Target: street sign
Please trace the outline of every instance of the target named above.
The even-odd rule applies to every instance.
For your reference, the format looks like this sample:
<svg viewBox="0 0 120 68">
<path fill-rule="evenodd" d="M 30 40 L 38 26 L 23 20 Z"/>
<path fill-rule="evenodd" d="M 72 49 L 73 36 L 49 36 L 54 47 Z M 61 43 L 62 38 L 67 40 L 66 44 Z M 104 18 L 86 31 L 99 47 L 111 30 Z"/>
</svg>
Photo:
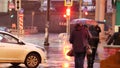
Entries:
<svg viewBox="0 0 120 68">
<path fill-rule="evenodd" d="M 72 6 L 73 4 L 73 0 L 64 0 L 64 6 Z"/>
</svg>

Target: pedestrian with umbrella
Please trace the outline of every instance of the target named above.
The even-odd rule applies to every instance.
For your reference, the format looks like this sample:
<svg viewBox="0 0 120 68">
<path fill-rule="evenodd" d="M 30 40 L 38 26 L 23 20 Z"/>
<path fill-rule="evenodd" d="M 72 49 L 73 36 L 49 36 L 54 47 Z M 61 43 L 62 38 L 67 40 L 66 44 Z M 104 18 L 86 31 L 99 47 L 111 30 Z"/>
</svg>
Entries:
<svg viewBox="0 0 120 68">
<path fill-rule="evenodd" d="M 93 38 L 89 39 L 89 43 L 92 49 L 92 54 L 87 55 L 87 57 L 88 63 L 87 61 L 88 65 L 88 68 L 93 68 L 93 66 L 95 58 L 98 45 L 99 41 L 99 34 L 101 31 L 100 27 L 96 24 L 97 25 L 93 25 L 89 27 L 89 30 L 92 36 L 92 37 Z"/>
<path fill-rule="evenodd" d="M 88 44 L 88 38 L 90 38 L 88 31 L 84 26 L 84 24 L 83 24 L 79 23 L 81 24 L 76 24 L 74 29 L 71 33 L 70 36 L 69 41 L 72 45 L 73 50 L 75 59 L 74 61 L 75 63 L 75 68 L 84 68 L 84 61 L 86 53 L 86 48 L 89 47 Z"/>
</svg>

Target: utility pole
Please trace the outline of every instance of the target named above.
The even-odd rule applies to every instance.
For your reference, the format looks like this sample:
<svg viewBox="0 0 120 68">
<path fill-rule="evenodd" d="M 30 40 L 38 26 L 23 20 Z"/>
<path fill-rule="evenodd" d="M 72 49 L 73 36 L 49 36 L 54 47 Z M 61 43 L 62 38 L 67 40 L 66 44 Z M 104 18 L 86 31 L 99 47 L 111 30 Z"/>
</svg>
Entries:
<svg viewBox="0 0 120 68">
<path fill-rule="evenodd" d="M 64 6 L 66 6 L 67 7 L 65 15 L 66 17 L 66 31 L 68 37 L 70 34 L 70 17 L 71 11 L 71 7 L 73 4 L 73 0 L 64 0 Z"/>
<path fill-rule="evenodd" d="M 112 0 L 112 6 L 113 10 L 112 17 L 112 26 L 113 32 L 115 32 L 115 28 L 116 20 L 116 12 L 117 0 Z"/>
<path fill-rule="evenodd" d="M 115 28 L 116 18 L 116 8 L 113 8 L 112 19 L 112 26 L 113 32 L 115 32 Z"/>
<path fill-rule="evenodd" d="M 66 32 L 69 37 L 70 34 L 70 15 L 71 9 L 69 5 L 66 10 Z"/>
<path fill-rule="evenodd" d="M 80 0 L 79 1 L 79 18 L 82 18 L 82 2 L 84 1 Z"/>
<path fill-rule="evenodd" d="M 15 9 L 17 12 L 17 32 L 19 37 L 20 33 L 20 26 L 18 25 L 20 25 L 19 21 L 20 23 L 19 18 L 19 14 L 21 7 L 21 0 L 15 0 Z"/>
<path fill-rule="evenodd" d="M 95 19 L 96 21 L 100 21 L 103 22 L 105 17 L 105 0 L 96 0 L 96 4 L 95 15 Z M 99 25 L 101 29 L 100 38 L 101 40 L 104 36 L 104 24 L 99 24 Z"/>
<path fill-rule="evenodd" d="M 47 0 L 47 12 L 46 17 L 47 15 L 47 21 L 45 25 L 45 37 L 44 46 L 49 46 L 49 24 L 50 18 L 49 20 L 50 12 L 50 0 Z"/>
</svg>

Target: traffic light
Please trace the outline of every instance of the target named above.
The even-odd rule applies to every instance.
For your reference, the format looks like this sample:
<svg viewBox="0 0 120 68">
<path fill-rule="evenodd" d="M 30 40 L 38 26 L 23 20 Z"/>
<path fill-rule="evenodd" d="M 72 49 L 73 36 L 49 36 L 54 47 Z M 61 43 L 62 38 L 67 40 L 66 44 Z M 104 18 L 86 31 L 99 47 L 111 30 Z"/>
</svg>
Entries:
<svg viewBox="0 0 120 68">
<path fill-rule="evenodd" d="M 83 13 L 87 16 L 88 14 L 87 10 L 86 12 Z"/>
<path fill-rule="evenodd" d="M 69 16 L 70 16 L 71 9 L 69 8 L 67 8 L 66 11 L 66 15 Z"/>
<path fill-rule="evenodd" d="M 86 15 L 87 17 L 88 13 L 88 9 L 87 6 L 84 6 L 83 12 L 85 16 Z"/>
<path fill-rule="evenodd" d="M 13 8 L 10 12 L 9 10 L 10 18 L 14 18 L 14 11 Z"/>
<path fill-rule="evenodd" d="M 64 6 L 72 6 L 73 4 L 73 0 L 64 0 Z"/>
<path fill-rule="evenodd" d="M 71 11 L 70 7 L 67 7 L 65 11 L 65 14 L 62 16 L 66 18 L 70 17 L 71 13 Z"/>
<path fill-rule="evenodd" d="M 21 9 L 21 0 L 15 0 L 15 10 L 17 11 Z"/>
</svg>

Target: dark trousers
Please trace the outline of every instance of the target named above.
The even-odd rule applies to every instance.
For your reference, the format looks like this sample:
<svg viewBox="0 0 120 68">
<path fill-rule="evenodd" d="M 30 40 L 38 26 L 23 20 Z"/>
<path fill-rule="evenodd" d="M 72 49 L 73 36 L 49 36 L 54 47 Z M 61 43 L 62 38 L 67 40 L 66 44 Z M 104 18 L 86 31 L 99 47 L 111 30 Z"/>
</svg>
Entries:
<svg viewBox="0 0 120 68">
<path fill-rule="evenodd" d="M 88 67 L 89 68 L 93 68 L 93 66 L 95 58 L 97 48 L 92 48 L 92 54 L 91 55 L 87 55 L 87 60 L 88 62 L 87 61 Z"/>
<path fill-rule="evenodd" d="M 91 44 L 92 46 L 91 45 L 92 50 L 92 54 L 91 55 L 87 55 L 87 60 L 88 68 L 93 68 L 93 66 L 95 58 L 98 45 L 99 41 L 98 39 L 94 39 L 93 43 Z"/>
<path fill-rule="evenodd" d="M 75 64 L 75 68 L 84 68 L 84 64 L 85 54 L 87 53 L 75 53 L 75 62 L 74 60 Z"/>
</svg>

